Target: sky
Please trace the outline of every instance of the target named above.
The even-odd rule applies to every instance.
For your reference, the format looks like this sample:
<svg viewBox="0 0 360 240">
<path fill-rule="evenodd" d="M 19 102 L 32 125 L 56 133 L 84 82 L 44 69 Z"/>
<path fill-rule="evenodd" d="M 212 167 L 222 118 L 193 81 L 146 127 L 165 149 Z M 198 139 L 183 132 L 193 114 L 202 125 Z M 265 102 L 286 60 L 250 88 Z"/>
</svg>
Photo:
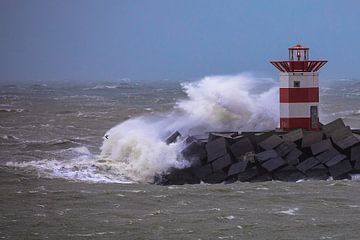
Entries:
<svg viewBox="0 0 360 240">
<path fill-rule="evenodd" d="M 83 81 L 114 81 L 125 78 L 137 80 L 190 80 L 212 75 L 229 75 L 247 72 L 264 77 L 276 77 L 278 72 L 268 61 L 273 60 L 287 59 L 287 48 L 298 43 L 310 47 L 310 57 L 314 59 L 325 59 L 329 61 L 320 72 L 324 78 L 333 79 L 347 78 L 360 79 L 360 1 L 354 0 L 303 0 L 299 1 L 281 0 L 145 0 L 97 0 L 0 0 L 0 81 L 60 81 L 64 80 Z"/>
</svg>

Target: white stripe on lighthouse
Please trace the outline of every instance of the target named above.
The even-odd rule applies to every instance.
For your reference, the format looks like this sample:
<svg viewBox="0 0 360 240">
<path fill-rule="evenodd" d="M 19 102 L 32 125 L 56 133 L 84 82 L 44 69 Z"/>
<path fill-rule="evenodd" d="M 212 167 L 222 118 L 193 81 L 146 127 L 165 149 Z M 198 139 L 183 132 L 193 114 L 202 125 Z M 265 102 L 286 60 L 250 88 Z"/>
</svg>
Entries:
<svg viewBox="0 0 360 240">
<path fill-rule="evenodd" d="M 280 117 L 283 118 L 310 118 L 310 106 L 318 106 L 318 102 L 313 102 L 309 103 L 280 103 Z"/>
<path fill-rule="evenodd" d="M 318 77 L 318 73 L 309 73 L 303 72 L 301 73 L 284 73 L 280 74 L 280 88 L 299 88 L 297 87 L 304 88 L 311 88 L 318 87 L 319 85 Z M 296 81 L 300 83 L 300 85 L 298 86 L 294 85 Z"/>
</svg>

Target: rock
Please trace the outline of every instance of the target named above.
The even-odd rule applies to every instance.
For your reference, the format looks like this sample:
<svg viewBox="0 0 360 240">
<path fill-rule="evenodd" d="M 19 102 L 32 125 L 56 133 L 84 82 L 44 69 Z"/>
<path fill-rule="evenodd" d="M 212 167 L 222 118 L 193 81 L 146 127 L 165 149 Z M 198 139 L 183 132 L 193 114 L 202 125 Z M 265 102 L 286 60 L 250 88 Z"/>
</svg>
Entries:
<svg viewBox="0 0 360 240">
<path fill-rule="evenodd" d="M 234 163 L 231 165 L 228 171 L 228 176 L 231 176 L 236 175 L 240 173 L 245 171 L 249 165 L 249 161 L 245 160 L 241 160 L 241 161 Z"/>
<path fill-rule="evenodd" d="M 227 143 L 225 139 L 221 137 L 222 138 L 218 138 L 210 142 L 209 142 L 205 145 L 208 159 L 208 162 L 211 162 L 218 158 L 227 154 Z"/>
<path fill-rule="evenodd" d="M 291 182 L 295 182 L 299 180 L 307 178 L 305 177 L 307 176 L 299 171 L 299 170 L 292 166 L 288 166 L 283 168 L 282 168 L 279 170 L 275 171 L 274 176 L 276 180 Z"/>
<path fill-rule="evenodd" d="M 272 135 L 264 140 L 258 144 L 262 149 L 267 150 L 273 149 L 278 146 L 282 143 L 283 143 L 283 141 L 280 137 L 276 135 Z"/>
<path fill-rule="evenodd" d="M 299 162 L 299 157 L 303 154 L 302 151 L 301 151 L 297 148 L 296 148 L 291 151 L 291 152 L 286 155 L 285 160 L 286 160 L 288 164 L 293 165 L 297 165 Z"/>
<path fill-rule="evenodd" d="M 168 137 L 166 138 L 165 143 L 169 145 L 170 144 L 176 142 L 176 141 L 180 136 L 181 138 L 181 134 L 177 131 L 175 132 Z"/>
<path fill-rule="evenodd" d="M 330 177 L 329 176 L 328 168 L 323 165 L 324 164 L 320 164 L 306 171 L 306 173 L 305 173 L 308 177 L 308 179 L 313 180 L 326 180 Z"/>
<path fill-rule="evenodd" d="M 193 172 L 195 176 L 199 178 L 199 179 L 203 179 L 207 176 L 212 174 L 213 172 L 213 170 L 211 164 L 208 164 L 194 168 Z"/>
<path fill-rule="evenodd" d="M 254 179 L 258 174 L 258 171 L 256 167 L 251 167 L 253 168 L 248 169 L 243 172 L 242 171 L 239 175 L 238 173 L 238 180 L 242 182 L 246 182 L 252 180 L 250 179 Z"/>
<path fill-rule="evenodd" d="M 337 155 L 330 160 L 325 162 L 324 164 L 328 167 L 331 167 L 337 164 L 343 160 L 346 159 L 347 156 L 342 154 L 338 154 L 340 155 Z"/>
<path fill-rule="evenodd" d="M 335 144 L 336 145 L 341 149 L 344 150 L 355 145 L 360 142 L 360 140 L 354 135 L 349 127 L 344 127 L 344 128 L 333 131 L 332 134 L 331 138 Z"/>
<path fill-rule="evenodd" d="M 230 165 L 231 165 L 232 161 L 232 160 L 229 154 L 227 154 L 211 162 L 212 167 L 214 172 L 215 172 L 224 168 Z"/>
<path fill-rule="evenodd" d="M 327 124 L 322 126 L 322 129 L 325 134 L 325 135 L 327 138 L 331 137 L 333 132 L 338 129 L 341 129 L 345 127 L 345 125 L 342 119 L 340 118 L 339 118 Z"/>
<path fill-rule="evenodd" d="M 282 137 L 284 141 L 293 142 L 297 141 L 303 138 L 303 130 L 301 129 L 298 129 L 291 131 L 283 135 Z"/>
<path fill-rule="evenodd" d="M 255 156 L 256 161 L 260 163 L 261 164 L 266 161 L 272 158 L 274 158 L 278 157 L 278 153 L 274 150 L 271 149 L 271 150 L 264 151 L 257 154 Z"/>
<path fill-rule="evenodd" d="M 355 163 L 354 168 L 356 170 L 360 170 L 360 144 L 358 145 L 357 145 L 351 148 L 351 152 L 350 157 L 351 162 Z"/>
<path fill-rule="evenodd" d="M 210 132 L 209 134 L 208 141 L 210 142 L 216 139 L 220 138 L 229 139 L 229 140 L 232 139 L 238 135 L 238 132 Z"/>
<path fill-rule="evenodd" d="M 174 169 L 170 170 L 170 172 L 162 177 L 161 180 L 160 184 L 165 185 L 175 185 L 192 184 L 196 184 L 200 183 L 200 179 L 193 175 L 192 169 L 190 168 L 187 168 L 183 169 Z"/>
<path fill-rule="evenodd" d="M 272 174 L 267 173 L 263 173 L 263 174 L 258 175 L 251 179 L 250 182 L 259 182 L 272 181 L 273 179 L 271 175 Z"/>
<path fill-rule="evenodd" d="M 323 133 L 320 131 L 316 132 L 312 132 L 305 134 L 304 135 L 302 140 L 302 144 L 301 146 L 302 148 L 309 147 L 313 144 L 319 142 L 323 139 Z"/>
<path fill-rule="evenodd" d="M 280 155 L 279 156 L 283 157 L 296 148 L 297 145 L 295 143 L 291 142 L 288 142 L 286 141 L 284 142 L 277 147 L 275 148 L 276 152 Z"/>
<path fill-rule="evenodd" d="M 233 144 L 231 145 L 230 149 L 235 158 L 238 160 L 242 159 L 242 156 L 247 153 L 249 152 L 253 152 L 255 151 L 254 147 L 249 138 L 245 137 L 237 141 Z"/>
<path fill-rule="evenodd" d="M 297 165 L 296 168 L 300 170 L 301 172 L 305 173 L 312 168 L 321 163 L 320 162 L 320 161 L 313 157 L 311 157 L 307 159 Z"/>
<path fill-rule="evenodd" d="M 185 147 L 181 152 L 182 156 L 191 163 L 192 167 L 193 166 L 201 165 L 206 159 L 206 152 L 204 148 L 201 144 L 196 141 L 193 141 Z"/>
<path fill-rule="evenodd" d="M 267 170 L 269 172 L 271 172 L 287 164 L 286 163 L 281 157 L 275 157 L 277 158 L 272 158 L 268 160 L 261 164 L 261 166 Z"/>
<path fill-rule="evenodd" d="M 335 148 L 331 147 L 331 148 L 316 156 L 316 157 L 320 162 L 324 163 L 330 160 L 336 156 L 340 154 Z"/>
<path fill-rule="evenodd" d="M 205 183 L 209 183 L 213 184 L 220 183 L 225 181 L 227 177 L 227 174 L 222 170 L 218 170 L 220 171 L 217 171 L 205 177 L 203 180 Z"/>
<path fill-rule="evenodd" d="M 323 140 L 319 142 L 313 144 L 312 143 L 310 147 L 313 154 L 316 155 L 329 149 L 332 147 L 332 144 L 330 139 L 327 139 Z"/>
<path fill-rule="evenodd" d="M 349 173 L 352 169 L 350 162 L 346 159 L 334 165 L 329 168 L 329 171 L 331 175 L 334 179 L 339 179 L 345 174 Z"/>
</svg>

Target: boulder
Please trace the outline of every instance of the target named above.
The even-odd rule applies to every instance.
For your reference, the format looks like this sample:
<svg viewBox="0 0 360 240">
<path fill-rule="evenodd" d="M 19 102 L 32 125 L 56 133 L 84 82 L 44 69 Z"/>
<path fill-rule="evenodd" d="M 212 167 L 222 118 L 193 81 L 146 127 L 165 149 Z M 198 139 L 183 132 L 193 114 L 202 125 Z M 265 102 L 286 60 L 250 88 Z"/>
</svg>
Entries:
<svg viewBox="0 0 360 240">
<path fill-rule="evenodd" d="M 214 172 L 215 172 L 231 165 L 232 161 L 231 156 L 228 154 L 225 155 L 211 162 L 212 167 Z"/>
<path fill-rule="evenodd" d="M 227 143 L 225 139 L 225 138 L 220 137 L 222 138 L 218 138 L 210 142 L 209 142 L 205 145 L 207 154 L 208 162 L 211 162 L 218 158 L 227 154 Z"/>
<path fill-rule="evenodd" d="M 323 139 L 323 132 L 319 131 L 315 132 L 311 132 L 304 134 L 302 141 L 301 148 L 309 147 L 313 144 L 319 142 Z"/>
<path fill-rule="evenodd" d="M 264 140 L 258 144 L 262 149 L 267 150 L 273 149 L 280 145 L 283 141 L 280 137 L 276 135 L 272 135 Z"/>
<path fill-rule="evenodd" d="M 311 157 L 307 159 L 297 165 L 296 168 L 302 172 L 305 173 L 310 169 L 314 167 L 319 164 L 320 164 L 320 161 L 313 157 Z"/>
<path fill-rule="evenodd" d="M 228 176 L 231 176 L 236 175 L 240 173 L 245 171 L 249 165 L 249 161 L 245 160 L 241 160 L 241 161 L 234 163 L 231 165 L 228 171 Z"/>
<path fill-rule="evenodd" d="M 286 165 L 286 162 L 280 157 L 276 157 L 268 160 L 261 164 L 261 166 L 269 172 L 271 172 L 282 167 Z"/>
<path fill-rule="evenodd" d="M 350 172 L 352 169 L 349 159 L 348 161 L 347 159 L 342 161 L 334 165 L 329 168 L 329 171 L 331 175 L 334 179 L 340 179 L 344 177 L 342 176 Z"/>
<path fill-rule="evenodd" d="M 176 142 L 177 139 L 181 137 L 181 134 L 177 131 L 175 131 L 175 132 L 171 134 L 171 135 L 166 138 L 165 143 L 169 145 L 170 144 Z"/>
<path fill-rule="evenodd" d="M 202 180 L 206 183 L 214 184 L 219 183 L 220 183 L 225 181 L 227 177 L 227 174 L 222 170 L 218 170 L 220 171 L 217 171 L 207 176 Z"/>
<path fill-rule="evenodd" d="M 316 155 L 327 150 L 332 147 L 332 144 L 330 139 L 326 139 L 324 140 L 323 140 L 319 142 L 313 144 L 312 143 L 310 147 L 313 154 L 314 155 Z"/>
<path fill-rule="evenodd" d="M 283 157 L 289 153 L 297 147 L 297 145 L 295 143 L 286 141 L 284 142 L 277 147 L 275 148 L 276 152 L 280 155 L 279 156 Z"/>
<path fill-rule="evenodd" d="M 268 161 L 269 159 L 278 157 L 278 153 L 275 150 L 271 149 L 271 150 L 264 151 L 257 154 L 255 156 L 256 161 L 260 163 L 261 165 L 264 162 Z"/>
<path fill-rule="evenodd" d="M 247 153 L 249 152 L 253 152 L 255 151 L 254 147 L 249 138 L 245 137 L 238 140 L 233 144 L 231 145 L 230 149 L 235 158 L 238 160 L 242 159 L 242 156 Z"/>
<path fill-rule="evenodd" d="M 301 129 L 295 129 L 297 130 L 293 130 L 283 135 L 282 137 L 284 141 L 293 142 L 295 142 L 302 139 L 303 137 L 303 130 Z"/>
</svg>

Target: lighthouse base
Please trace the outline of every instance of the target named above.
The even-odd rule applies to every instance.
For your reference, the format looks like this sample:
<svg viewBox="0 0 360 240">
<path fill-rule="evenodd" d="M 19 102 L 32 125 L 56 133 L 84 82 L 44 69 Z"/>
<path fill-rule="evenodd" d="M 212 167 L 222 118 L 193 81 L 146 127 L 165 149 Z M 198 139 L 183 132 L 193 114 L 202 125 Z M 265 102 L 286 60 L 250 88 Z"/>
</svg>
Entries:
<svg viewBox="0 0 360 240">
<path fill-rule="evenodd" d="M 314 120 L 310 118 L 280 118 L 280 128 L 286 130 L 296 129 L 300 128 L 305 129 L 312 131 L 316 131 L 320 130 L 319 125 L 319 119 L 317 118 Z"/>
</svg>

